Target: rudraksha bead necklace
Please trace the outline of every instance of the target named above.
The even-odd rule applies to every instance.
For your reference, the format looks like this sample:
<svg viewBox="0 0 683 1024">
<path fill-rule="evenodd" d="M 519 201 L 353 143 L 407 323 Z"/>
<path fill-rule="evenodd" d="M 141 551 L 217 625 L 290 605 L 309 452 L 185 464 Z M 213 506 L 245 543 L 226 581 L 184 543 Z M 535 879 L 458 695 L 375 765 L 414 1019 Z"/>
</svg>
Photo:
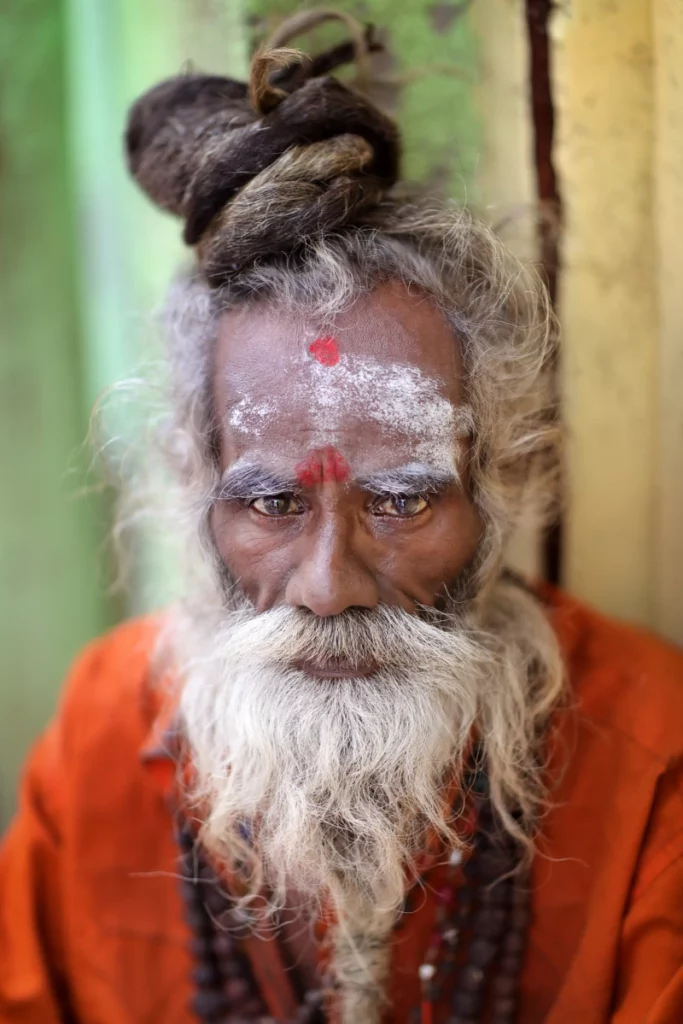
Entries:
<svg viewBox="0 0 683 1024">
<path fill-rule="evenodd" d="M 463 789 L 470 798 L 469 855 L 455 850 L 449 859 L 449 880 L 437 893 L 437 908 L 434 928 L 424 960 L 419 969 L 422 997 L 410 1018 L 412 1024 L 435 1024 L 436 1007 L 447 1006 L 446 1024 L 514 1024 L 519 982 L 529 918 L 529 877 L 519 872 L 519 847 L 513 838 L 500 830 L 490 800 L 486 772 L 476 766 L 468 772 Z M 192 977 L 196 990 L 190 1007 L 202 1024 L 274 1024 L 255 983 L 248 958 L 240 942 L 251 929 L 250 916 L 238 908 L 224 890 L 189 829 L 182 825 L 178 831 L 187 922 L 193 931 L 192 952 L 196 962 Z M 294 1021 L 286 1024 L 324 1024 L 324 989 L 307 993 Z M 403 927 L 414 895 L 421 888 L 416 884 L 408 895 L 396 929 Z"/>
</svg>

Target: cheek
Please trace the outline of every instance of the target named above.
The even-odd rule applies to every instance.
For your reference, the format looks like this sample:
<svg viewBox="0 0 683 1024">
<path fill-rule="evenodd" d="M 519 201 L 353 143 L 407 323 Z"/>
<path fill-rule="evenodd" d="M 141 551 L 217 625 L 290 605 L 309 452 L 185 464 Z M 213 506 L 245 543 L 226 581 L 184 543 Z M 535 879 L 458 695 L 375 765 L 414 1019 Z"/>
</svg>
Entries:
<svg viewBox="0 0 683 1024">
<path fill-rule="evenodd" d="M 469 499 L 464 497 L 459 499 L 457 513 L 454 517 L 447 516 L 442 528 L 442 536 L 441 540 L 445 582 L 450 583 L 470 564 L 482 542 L 484 530 L 484 524 L 479 512 Z"/>
<path fill-rule="evenodd" d="M 244 593 L 259 607 L 265 607 L 273 603 L 278 593 L 283 590 L 291 570 L 291 546 L 285 532 L 281 529 L 270 531 L 258 527 L 243 510 L 234 508 L 226 503 L 219 503 L 211 510 L 210 521 L 211 530 L 219 556 L 232 575 L 237 578 Z"/>
<path fill-rule="evenodd" d="M 483 534 L 483 523 L 475 507 L 464 497 L 444 499 L 435 509 L 428 526 L 411 531 L 393 531 L 390 537 L 384 539 L 381 571 L 391 588 L 410 595 L 413 600 L 430 605 L 442 595 L 444 585 L 450 586 L 474 558 Z"/>
</svg>

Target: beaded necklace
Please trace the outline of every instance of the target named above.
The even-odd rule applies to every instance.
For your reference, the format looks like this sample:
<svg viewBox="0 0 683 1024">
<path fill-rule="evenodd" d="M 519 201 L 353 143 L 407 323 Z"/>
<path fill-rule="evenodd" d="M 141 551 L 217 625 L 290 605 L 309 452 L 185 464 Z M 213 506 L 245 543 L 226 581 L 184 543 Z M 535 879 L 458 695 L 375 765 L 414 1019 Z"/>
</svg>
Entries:
<svg viewBox="0 0 683 1024">
<path fill-rule="evenodd" d="M 514 840 L 498 826 L 489 796 L 488 780 L 475 755 L 465 776 L 463 790 L 470 805 L 459 817 L 469 842 L 469 855 L 457 850 L 450 855 L 447 883 L 436 893 L 437 905 L 434 927 L 420 971 L 421 1002 L 410 1017 L 411 1024 L 435 1024 L 436 1006 L 448 1005 L 447 1024 L 514 1024 L 519 982 L 529 917 L 529 878 L 519 871 L 519 848 Z M 191 948 L 196 963 L 192 977 L 196 990 L 190 1007 L 202 1024 L 274 1024 L 254 981 L 248 957 L 240 945 L 252 929 L 251 915 L 239 909 L 223 890 L 216 875 L 186 824 L 180 826 L 177 836 L 181 854 L 186 919 L 193 933 Z M 325 990 L 307 992 L 295 1018 L 285 1024 L 324 1024 Z M 407 897 L 396 928 L 401 927 L 420 887 L 416 883 Z"/>
</svg>

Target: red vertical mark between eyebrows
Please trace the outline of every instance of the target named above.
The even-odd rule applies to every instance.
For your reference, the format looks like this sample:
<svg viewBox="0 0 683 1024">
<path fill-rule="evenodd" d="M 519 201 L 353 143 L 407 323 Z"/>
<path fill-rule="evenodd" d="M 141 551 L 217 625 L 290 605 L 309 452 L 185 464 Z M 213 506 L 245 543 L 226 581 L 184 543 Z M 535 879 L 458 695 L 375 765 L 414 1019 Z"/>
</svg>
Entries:
<svg viewBox="0 0 683 1024">
<path fill-rule="evenodd" d="M 334 366 L 339 362 L 340 356 L 338 344 L 334 338 L 330 336 L 316 338 L 310 345 L 308 350 L 312 357 L 322 364 L 328 366 Z"/>
<path fill-rule="evenodd" d="M 304 487 L 311 487 L 317 484 L 332 482 L 344 482 L 349 478 L 350 468 L 346 460 L 336 448 L 330 446 L 314 450 L 301 462 L 294 468 L 299 482 Z"/>
</svg>

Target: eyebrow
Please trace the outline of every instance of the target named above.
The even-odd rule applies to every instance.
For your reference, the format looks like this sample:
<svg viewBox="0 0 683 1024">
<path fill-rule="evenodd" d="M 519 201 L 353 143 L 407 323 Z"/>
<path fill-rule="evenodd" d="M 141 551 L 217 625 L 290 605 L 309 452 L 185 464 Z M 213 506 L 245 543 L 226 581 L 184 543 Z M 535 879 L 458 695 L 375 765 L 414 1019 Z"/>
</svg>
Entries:
<svg viewBox="0 0 683 1024">
<path fill-rule="evenodd" d="M 256 497 L 264 497 L 283 493 L 300 491 L 300 484 L 296 477 L 284 474 L 279 474 L 252 463 L 242 463 L 238 462 L 223 474 L 216 489 L 214 500 L 238 500 Z"/>
<path fill-rule="evenodd" d="M 356 480 L 357 485 L 367 493 L 396 495 L 403 494 L 440 493 L 461 482 L 456 469 L 446 471 L 426 464 L 412 462 L 395 468 L 368 473 Z M 214 501 L 243 500 L 258 497 L 264 497 L 285 493 L 300 493 L 302 489 L 297 477 L 272 471 L 252 463 L 237 463 L 223 474 L 214 494 Z"/>
<path fill-rule="evenodd" d="M 368 474 L 358 479 L 358 484 L 362 489 L 371 493 L 397 495 L 404 494 L 439 493 L 454 485 L 460 485 L 460 479 L 456 470 L 445 470 L 422 463 L 408 463 L 408 464 L 387 470 L 382 470 Z"/>
</svg>

